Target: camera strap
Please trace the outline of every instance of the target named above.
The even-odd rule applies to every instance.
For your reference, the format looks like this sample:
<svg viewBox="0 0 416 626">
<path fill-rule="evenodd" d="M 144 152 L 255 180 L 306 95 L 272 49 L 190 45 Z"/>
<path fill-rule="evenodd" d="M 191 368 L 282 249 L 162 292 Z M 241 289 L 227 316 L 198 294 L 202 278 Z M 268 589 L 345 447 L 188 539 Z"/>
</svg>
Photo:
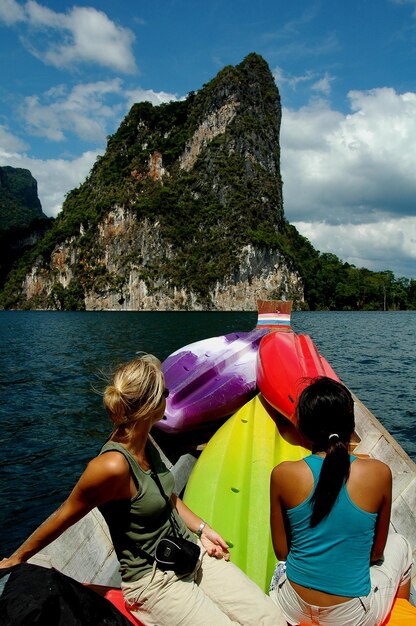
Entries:
<svg viewBox="0 0 416 626">
<path fill-rule="evenodd" d="M 171 499 L 167 495 L 164 490 L 158 475 L 152 458 L 150 452 L 148 458 L 151 470 L 151 476 L 157 485 L 159 489 L 161 494 L 164 499 L 169 510 L 169 519 L 172 529 L 173 535 L 177 537 L 180 536 L 178 530 L 176 521 L 173 516 L 173 504 Z"/>
</svg>

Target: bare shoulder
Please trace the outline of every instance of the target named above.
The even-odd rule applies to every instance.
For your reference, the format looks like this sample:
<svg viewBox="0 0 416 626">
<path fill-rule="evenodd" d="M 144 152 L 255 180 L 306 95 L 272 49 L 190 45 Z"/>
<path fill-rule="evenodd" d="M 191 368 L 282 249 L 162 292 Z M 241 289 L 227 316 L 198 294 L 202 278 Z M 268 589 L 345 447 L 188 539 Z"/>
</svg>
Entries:
<svg viewBox="0 0 416 626">
<path fill-rule="evenodd" d="M 123 455 L 117 452 L 110 451 L 94 458 L 89 462 L 83 474 L 80 479 L 78 484 L 81 489 L 86 490 L 100 486 L 104 486 L 109 484 L 116 485 L 124 482 L 129 479 L 129 466 L 127 461 Z"/>
<path fill-rule="evenodd" d="M 279 464 L 272 470 L 271 477 L 271 484 L 280 489 L 278 490 L 285 491 L 286 486 L 293 490 L 294 485 L 298 486 L 308 480 L 310 477 L 307 466 L 301 459 L 297 461 L 285 461 Z"/>
<path fill-rule="evenodd" d="M 392 475 L 389 466 L 384 462 L 374 459 L 362 459 L 358 458 L 351 464 L 351 470 L 347 488 L 350 496 L 354 503 L 361 508 L 371 513 L 376 513 L 380 511 L 382 506 L 391 502 L 392 492 Z"/>
<path fill-rule="evenodd" d="M 129 474 L 129 465 L 125 457 L 117 451 L 110 451 L 93 458 L 89 463 L 87 469 L 90 469 L 90 471 L 104 475 L 108 475 L 111 477 L 123 477 Z"/>
<path fill-rule="evenodd" d="M 130 497 L 130 475 L 128 463 L 122 454 L 110 451 L 92 459 L 88 464 L 85 470 L 74 489 L 75 493 L 82 494 L 83 498 L 87 500 L 95 506 L 110 500 L 116 500 Z"/>
<path fill-rule="evenodd" d="M 301 459 L 297 461 L 284 461 L 275 466 L 272 472 L 272 478 L 275 480 L 280 480 L 290 476 L 296 475 L 300 472 L 304 471 L 305 465 Z"/>
<path fill-rule="evenodd" d="M 293 508 L 302 502 L 309 496 L 313 486 L 313 476 L 311 471 L 302 459 L 297 461 L 286 461 L 279 464 L 273 469 L 271 477 L 271 492 L 281 499 L 281 501 L 286 509 Z"/>
<path fill-rule="evenodd" d="M 366 481 L 370 481 L 374 483 L 385 483 L 390 484 L 392 480 L 392 475 L 390 467 L 385 463 L 376 459 L 365 459 L 357 458 L 352 465 L 352 470 L 358 478 L 365 478 Z"/>
</svg>

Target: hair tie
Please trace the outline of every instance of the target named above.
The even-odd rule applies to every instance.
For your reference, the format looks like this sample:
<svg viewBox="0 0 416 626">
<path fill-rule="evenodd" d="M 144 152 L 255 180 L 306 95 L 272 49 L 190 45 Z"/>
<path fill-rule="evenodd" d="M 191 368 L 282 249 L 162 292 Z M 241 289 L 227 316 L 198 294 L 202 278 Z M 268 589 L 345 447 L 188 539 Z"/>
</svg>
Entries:
<svg viewBox="0 0 416 626">
<path fill-rule="evenodd" d="M 340 438 L 338 434 L 339 433 L 333 433 L 329 435 L 328 439 L 331 439 L 333 437 L 337 437 L 339 440 Z"/>
</svg>

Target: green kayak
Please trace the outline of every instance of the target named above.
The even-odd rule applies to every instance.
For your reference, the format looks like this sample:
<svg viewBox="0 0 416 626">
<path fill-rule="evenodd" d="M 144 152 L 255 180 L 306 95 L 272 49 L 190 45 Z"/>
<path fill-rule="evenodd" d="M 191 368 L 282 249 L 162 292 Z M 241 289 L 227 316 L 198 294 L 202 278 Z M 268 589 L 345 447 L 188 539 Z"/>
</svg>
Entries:
<svg viewBox="0 0 416 626">
<path fill-rule="evenodd" d="M 190 476 L 184 496 L 185 503 L 220 533 L 230 546 L 231 559 L 254 581 L 267 592 L 276 562 L 271 540 L 270 527 L 269 485 L 271 469 L 283 460 L 299 460 L 311 452 L 303 446 L 297 431 L 292 424 L 280 416 L 258 395 L 246 404 L 231 417 L 225 423 L 212 437 L 197 462 Z"/>
</svg>

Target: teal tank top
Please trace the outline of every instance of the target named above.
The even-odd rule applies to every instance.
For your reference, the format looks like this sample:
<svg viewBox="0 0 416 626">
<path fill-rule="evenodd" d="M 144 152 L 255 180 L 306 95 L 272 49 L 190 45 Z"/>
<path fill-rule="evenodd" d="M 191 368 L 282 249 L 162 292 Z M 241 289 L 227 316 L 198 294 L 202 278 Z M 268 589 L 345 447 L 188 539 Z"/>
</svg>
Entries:
<svg viewBox="0 0 416 626">
<path fill-rule="evenodd" d="M 288 579 L 298 584 L 331 594 L 352 597 L 366 596 L 371 591 L 370 574 L 370 555 L 373 542 L 377 513 L 368 513 L 353 503 L 344 484 L 330 513 L 316 527 L 310 528 L 311 507 L 311 499 L 314 489 L 306 500 L 299 505 L 287 511 L 291 532 L 291 543 L 286 565 L 286 571 Z M 312 455 L 304 459 L 313 473 L 315 489 L 324 459 L 316 455 Z M 357 457 L 350 456 L 351 462 Z"/>
<path fill-rule="evenodd" d="M 123 446 L 116 442 L 109 441 L 102 447 L 100 455 L 110 451 L 116 451 L 123 454 L 129 464 L 131 472 L 137 488 L 137 495 L 130 500 L 111 501 L 101 505 L 99 509 L 107 523 L 118 560 L 120 564 L 120 574 L 124 582 L 131 582 L 139 579 L 153 568 L 153 563 L 142 553 L 141 548 L 154 557 L 156 545 L 160 538 L 172 533 L 172 526 L 169 520 L 169 509 L 150 471 L 143 470 L 133 455 Z M 147 453 L 150 457 L 166 495 L 170 498 L 173 491 L 175 482 L 172 474 L 163 463 L 156 448 L 149 442 L 147 446 Z M 196 537 L 185 525 L 182 519 L 174 508 L 173 514 L 178 534 L 196 543 Z"/>
</svg>

